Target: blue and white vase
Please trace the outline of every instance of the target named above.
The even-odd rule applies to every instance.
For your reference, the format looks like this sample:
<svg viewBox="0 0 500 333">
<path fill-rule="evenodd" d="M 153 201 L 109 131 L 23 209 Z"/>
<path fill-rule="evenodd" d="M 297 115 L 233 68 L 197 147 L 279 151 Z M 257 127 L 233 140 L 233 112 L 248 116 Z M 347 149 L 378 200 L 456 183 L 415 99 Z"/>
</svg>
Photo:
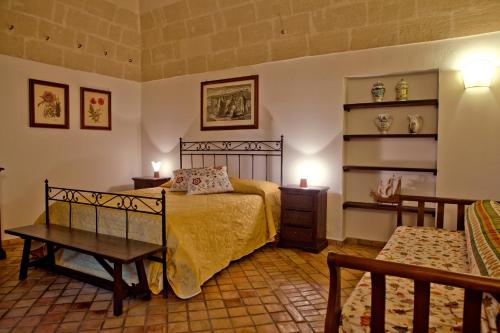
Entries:
<svg viewBox="0 0 500 333">
<path fill-rule="evenodd" d="M 371 91 L 374 102 L 382 102 L 385 93 L 385 89 L 384 84 L 380 81 L 376 81 L 378 82 L 374 83 L 372 88 Z"/>
</svg>

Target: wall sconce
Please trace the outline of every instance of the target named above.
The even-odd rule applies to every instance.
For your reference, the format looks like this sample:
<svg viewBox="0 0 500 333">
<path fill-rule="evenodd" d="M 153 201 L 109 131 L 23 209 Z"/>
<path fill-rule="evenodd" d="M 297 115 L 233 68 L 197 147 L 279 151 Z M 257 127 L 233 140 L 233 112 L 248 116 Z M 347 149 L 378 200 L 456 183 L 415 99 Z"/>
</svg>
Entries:
<svg viewBox="0 0 500 333">
<path fill-rule="evenodd" d="M 160 176 L 159 172 L 161 167 L 162 162 L 160 161 L 157 162 L 153 161 L 151 161 L 154 173 L 154 178 L 159 178 Z"/>
<path fill-rule="evenodd" d="M 485 60 L 476 60 L 478 61 L 471 62 L 465 65 L 463 69 L 463 79 L 465 88 L 480 87 L 489 87 L 495 70 L 495 66 L 492 62 Z"/>
</svg>

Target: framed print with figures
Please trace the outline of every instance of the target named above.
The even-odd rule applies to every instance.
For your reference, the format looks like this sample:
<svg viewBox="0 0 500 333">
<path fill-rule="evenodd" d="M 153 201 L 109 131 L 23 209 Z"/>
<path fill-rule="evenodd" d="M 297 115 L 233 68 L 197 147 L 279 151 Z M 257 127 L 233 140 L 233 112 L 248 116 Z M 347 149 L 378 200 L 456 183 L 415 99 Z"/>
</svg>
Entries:
<svg viewBox="0 0 500 333">
<path fill-rule="evenodd" d="M 201 122 L 200 126 L 202 131 L 211 130 L 255 129 L 258 129 L 258 75 L 249 76 L 218 80 L 201 82 Z"/>
</svg>

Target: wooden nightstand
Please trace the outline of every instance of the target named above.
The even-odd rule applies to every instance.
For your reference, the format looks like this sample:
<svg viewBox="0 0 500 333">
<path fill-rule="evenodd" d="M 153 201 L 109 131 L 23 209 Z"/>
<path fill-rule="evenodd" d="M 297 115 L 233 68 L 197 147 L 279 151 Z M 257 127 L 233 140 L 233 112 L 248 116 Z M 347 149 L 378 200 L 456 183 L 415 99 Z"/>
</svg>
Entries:
<svg viewBox="0 0 500 333">
<path fill-rule="evenodd" d="M 159 178 L 149 177 L 145 176 L 147 177 L 136 177 L 132 178 L 134 182 L 134 189 L 139 189 L 146 188 L 157 187 L 170 180 L 172 178 L 168 177 L 161 177 Z"/>
<path fill-rule="evenodd" d="M 297 247 L 308 251 L 319 252 L 327 246 L 326 233 L 326 219 L 327 193 L 328 187 L 310 186 L 312 187 L 302 188 L 298 186 L 289 185 L 285 187 L 280 187 L 281 193 L 281 221 L 279 241 L 278 245 L 285 247 Z"/>
</svg>

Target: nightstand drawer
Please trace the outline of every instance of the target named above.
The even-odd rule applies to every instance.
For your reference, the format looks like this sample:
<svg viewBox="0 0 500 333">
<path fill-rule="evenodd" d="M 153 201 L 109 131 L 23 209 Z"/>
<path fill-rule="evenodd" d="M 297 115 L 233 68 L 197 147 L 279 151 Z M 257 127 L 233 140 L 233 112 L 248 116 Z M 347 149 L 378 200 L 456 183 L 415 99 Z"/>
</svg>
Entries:
<svg viewBox="0 0 500 333">
<path fill-rule="evenodd" d="M 313 233 L 311 229 L 302 228 L 290 227 L 286 226 L 281 229 L 281 237 L 289 241 L 295 241 L 304 243 L 308 243 L 313 241 Z"/>
<path fill-rule="evenodd" d="M 312 211 L 314 206 L 314 200 L 313 196 L 309 195 L 304 195 L 292 193 L 283 193 L 282 204 L 285 209 L 289 208 L 308 211 Z"/>
<path fill-rule="evenodd" d="M 283 220 L 285 224 L 290 225 L 294 225 L 304 227 L 312 227 L 313 225 L 313 212 L 304 211 L 290 210 L 284 210 L 283 215 Z"/>
</svg>

